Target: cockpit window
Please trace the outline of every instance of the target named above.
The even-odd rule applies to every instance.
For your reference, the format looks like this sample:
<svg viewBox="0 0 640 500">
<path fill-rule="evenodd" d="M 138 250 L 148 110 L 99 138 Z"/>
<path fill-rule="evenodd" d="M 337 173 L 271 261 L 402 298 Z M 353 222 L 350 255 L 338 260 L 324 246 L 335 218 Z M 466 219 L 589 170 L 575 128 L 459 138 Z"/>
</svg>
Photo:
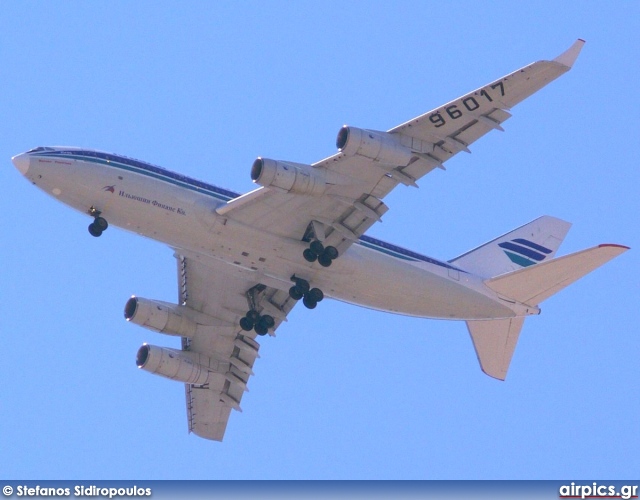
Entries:
<svg viewBox="0 0 640 500">
<path fill-rule="evenodd" d="M 36 147 L 26 152 L 29 153 L 39 152 L 50 151 L 54 151 L 54 149 L 49 147 Z"/>
</svg>

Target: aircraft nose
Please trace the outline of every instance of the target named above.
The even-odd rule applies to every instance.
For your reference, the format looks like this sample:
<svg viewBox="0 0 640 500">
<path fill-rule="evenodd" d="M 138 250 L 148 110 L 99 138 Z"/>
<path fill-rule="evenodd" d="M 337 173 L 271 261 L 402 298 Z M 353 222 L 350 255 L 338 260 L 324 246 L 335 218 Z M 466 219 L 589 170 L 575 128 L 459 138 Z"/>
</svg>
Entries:
<svg viewBox="0 0 640 500">
<path fill-rule="evenodd" d="M 22 153 L 12 157 L 12 161 L 16 168 L 20 171 L 22 175 L 26 175 L 30 165 L 30 157 L 27 153 Z"/>
</svg>

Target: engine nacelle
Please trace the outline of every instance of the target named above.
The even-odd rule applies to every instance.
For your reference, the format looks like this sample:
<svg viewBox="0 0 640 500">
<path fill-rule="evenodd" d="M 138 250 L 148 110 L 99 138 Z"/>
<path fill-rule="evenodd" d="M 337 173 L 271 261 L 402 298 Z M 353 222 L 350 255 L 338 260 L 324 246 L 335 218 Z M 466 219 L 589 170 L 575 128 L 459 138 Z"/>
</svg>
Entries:
<svg viewBox="0 0 640 500">
<path fill-rule="evenodd" d="M 201 354 L 150 345 L 145 343 L 139 349 L 136 356 L 136 364 L 140 369 L 177 381 L 189 384 L 202 385 L 213 382 L 213 377 L 225 377 L 220 373 L 216 373 L 217 366 L 212 366 L 213 360 Z"/>
<path fill-rule="evenodd" d="M 321 195 L 325 192 L 327 187 L 326 174 L 323 168 L 314 168 L 308 165 L 291 162 L 278 161 L 259 157 L 254 161 L 251 171 L 251 177 L 254 182 L 265 187 L 276 187 L 292 193 L 317 196 Z"/>
<path fill-rule="evenodd" d="M 126 320 L 154 331 L 170 335 L 191 338 L 195 335 L 198 324 L 194 319 L 188 316 L 185 307 L 173 304 L 132 296 L 125 305 L 124 314 Z"/>
<path fill-rule="evenodd" d="M 411 148 L 402 145 L 394 135 L 384 132 L 361 129 L 344 125 L 340 130 L 337 136 L 336 145 L 340 152 L 348 156 L 359 155 L 387 165 L 398 166 L 407 166 L 415 155 Z"/>
</svg>

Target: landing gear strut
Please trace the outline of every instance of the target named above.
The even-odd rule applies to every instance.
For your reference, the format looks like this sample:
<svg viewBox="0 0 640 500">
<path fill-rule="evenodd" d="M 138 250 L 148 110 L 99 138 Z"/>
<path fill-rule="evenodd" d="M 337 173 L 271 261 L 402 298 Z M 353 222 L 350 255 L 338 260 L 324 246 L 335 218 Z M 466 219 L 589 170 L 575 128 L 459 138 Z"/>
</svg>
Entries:
<svg viewBox="0 0 640 500">
<path fill-rule="evenodd" d="M 89 210 L 89 214 L 94 217 L 94 222 L 89 225 L 88 228 L 89 232 L 92 236 L 97 237 L 101 236 L 104 231 L 108 228 L 108 224 L 107 220 L 101 217 L 101 212 L 92 206 Z"/>
<path fill-rule="evenodd" d="M 310 285 L 308 281 L 294 276 L 291 280 L 295 283 L 289 290 L 289 295 L 292 299 L 297 300 L 303 299 L 303 304 L 309 309 L 314 309 L 319 302 L 323 300 L 324 296 L 323 292 L 318 288 L 310 288 Z"/>
</svg>

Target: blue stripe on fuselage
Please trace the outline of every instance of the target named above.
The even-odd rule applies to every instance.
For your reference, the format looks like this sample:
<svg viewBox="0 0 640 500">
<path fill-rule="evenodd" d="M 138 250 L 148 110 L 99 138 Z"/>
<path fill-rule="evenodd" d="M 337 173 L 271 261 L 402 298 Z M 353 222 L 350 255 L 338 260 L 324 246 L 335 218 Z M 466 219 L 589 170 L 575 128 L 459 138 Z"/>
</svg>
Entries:
<svg viewBox="0 0 640 500">
<path fill-rule="evenodd" d="M 414 262 L 425 262 L 449 269 L 466 272 L 447 263 L 443 262 L 437 260 L 392 244 L 368 236 L 362 235 L 359 242 L 363 246 L 364 246 L 397 258 Z"/>
<path fill-rule="evenodd" d="M 242 195 L 165 169 L 148 163 L 123 156 L 91 150 L 56 150 L 33 153 L 33 156 L 44 157 L 53 156 L 96 163 L 103 166 L 108 166 L 140 174 L 204 194 L 211 196 L 219 200 L 227 202 Z M 367 248 L 404 260 L 415 262 L 425 262 L 449 269 L 466 272 L 451 265 L 386 242 L 367 236 L 361 236 L 359 244 Z"/>
<path fill-rule="evenodd" d="M 118 155 L 94 151 L 74 150 L 60 150 L 34 154 L 34 156 L 53 156 L 77 160 L 81 160 L 122 169 L 128 171 L 141 174 L 201 193 L 210 195 L 222 201 L 229 201 L 241 195 L 232 191 L 220 188 L 148 163 Z"/>
</svg>

